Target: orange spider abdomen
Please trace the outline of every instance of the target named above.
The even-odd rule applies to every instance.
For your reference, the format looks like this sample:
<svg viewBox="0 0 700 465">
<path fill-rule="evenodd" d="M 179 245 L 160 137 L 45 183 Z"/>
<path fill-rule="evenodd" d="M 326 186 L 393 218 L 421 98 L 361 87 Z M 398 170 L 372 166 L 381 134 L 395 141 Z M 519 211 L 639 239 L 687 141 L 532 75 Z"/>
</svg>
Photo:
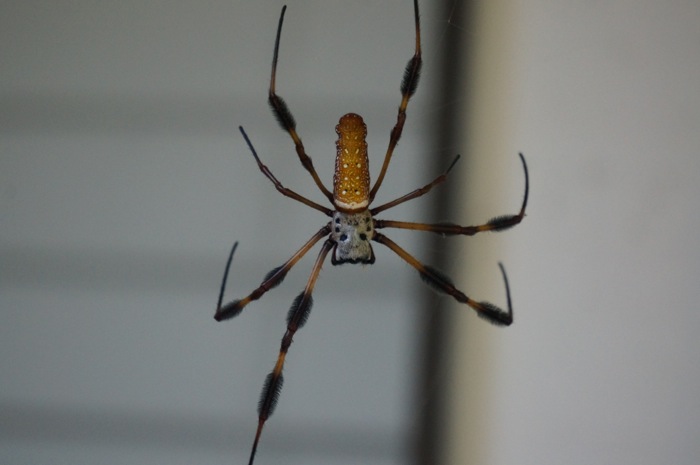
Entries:
<svg viewBox="0 0 700 465">
<path fill-rule="evenodd" d="M 344 212 L 356 212 L 366 209 L 369 203 L 370 181 L 366 138 L 367 128 L 361 116 L 353 113 L 348 113 L 340 118 L 336 131 L 338 138 L 336 142 L 337 150 L 333 183 L 333 201 L 336 208 Z"/>
</svg>

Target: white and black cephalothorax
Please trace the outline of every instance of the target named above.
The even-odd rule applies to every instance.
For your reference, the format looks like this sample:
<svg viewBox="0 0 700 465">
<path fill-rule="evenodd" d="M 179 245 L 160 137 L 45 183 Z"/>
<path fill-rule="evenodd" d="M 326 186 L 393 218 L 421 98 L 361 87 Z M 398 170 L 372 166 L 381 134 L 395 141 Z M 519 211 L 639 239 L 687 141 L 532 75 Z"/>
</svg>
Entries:
<svg viewBox="0 0 700 465">
<path fill-rule="evenodd" d="M 332 230 L 330 236 L 335 243 L 331 260 L 334 265 L 345 263 L 361 263 L 370 264 L 374 263 L 375 259 L 372 247 L 370 242 L 374 236 L 374 230 L 372 217 L 369 211 L 365 210 L 364 212 L 356 213 L 346 213 L 338 211 L 334 212 L 331 224 Z"/>
</svg>

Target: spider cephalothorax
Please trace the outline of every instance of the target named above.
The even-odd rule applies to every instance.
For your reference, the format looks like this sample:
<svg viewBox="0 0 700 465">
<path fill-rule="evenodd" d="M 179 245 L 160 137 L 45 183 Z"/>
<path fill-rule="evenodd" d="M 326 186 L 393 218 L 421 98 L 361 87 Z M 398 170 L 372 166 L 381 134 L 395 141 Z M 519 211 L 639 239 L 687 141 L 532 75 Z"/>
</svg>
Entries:
<svg viewBox="0 0 700 465">
<path fill-rule="evenodd" d="M 520 223 L 524 217 L 529 189 L 527 166 L 524 157 L 520 154 L 525 177 L 525 194 L 518 214 L 500 216 L 478 226 L 462 226 L 451 223 L 429 224 L 377 219 L 376 215 L 398 205 L 428 193 L 433 187 L 445 181 L 450 170 L 458 159 L 458 155 L 445 172 L 428 184 L 392 201 L 375 207 L 370 207 L 382 183 L 405 122 L 407 105 L 417 87 L 421 65 L 420 27 L 418 1 L 414 0 L 415 34 L 415 53 L 406 66 L 401 87 L 402 98 L 381 169 L 371 190 L 366 139 L 367 129 L 361 117 L 353 112 L 342 116 L 336 128 L 338 136 L 335 168 L 332 193 L 321 181 L 297 133 L 294 119 L 285 102 L 276 94 L 275 83 L 281 32 L 286 6 L 281 11 L 275 44 L 269 94 L 269 102 L 276 119 L 293 140 L 297 154 L 304 168 L 309 172 L 318 188 L 334 208 L 328 208 L 285 187 L 261 161 L 243 128 L 239 128 L 259 168 L 280 193 L 321 212 L 330 218 L 329 222 L 318 230 L 306 243 L 283 264 L 269 272 L 258 287 L 245 297 L 222 305 L 227 276 L 237 243 L 231 249 L 221 286 L 215 317 L 217 321 L 229 319 L 237 315 L 250 303 L 281 283 L 290 269 L 317 243 L 325 238 L 304 290 L 294 299 L 287 317 L 287 328 L 281 342 L 278 359 L 272 371 L 266 378 L 258 407 L 258 423 L 248 465 L 253 463 L 264 424 L 274 410 L 283 382 L 282 373 L 286 356 L 296 331 L 303 326 L 309 315 L 313 301 L 312 293 L 323 263 L 330 252 L 332 265 L 347 263 L 371 264 L 376 260 L 370 241 L 384 245 L 417 270 L 424 281 L 439 292 L 445 293 L 476 311 L 477 315 L 497 325 L 508 326 L 513 320 L 510 293 L 504 267 L 499 263 L 505 284 L 507 307 L 506 311 L 488 302 L 473 300 L 458 289 L 446 275 L 422 263 L 376 229 L 395 228 L 425 231 L 446 235 L 472 235 L 485 231 L 502 231 Z"/>
<path fill-rule="evenodd" d="M 368 209 L 358 213 L 346 213 L 338 211 L 334 213 L 331 225 L 332 230 L 330 237 L 335 243 L 331 260 L 334 265 L 345 263 L 359 263 L 372 264 L 375 260 L 374 254 L 370 242 L 374 237 L 374 229 L 372 216 Z"/>
</svg>

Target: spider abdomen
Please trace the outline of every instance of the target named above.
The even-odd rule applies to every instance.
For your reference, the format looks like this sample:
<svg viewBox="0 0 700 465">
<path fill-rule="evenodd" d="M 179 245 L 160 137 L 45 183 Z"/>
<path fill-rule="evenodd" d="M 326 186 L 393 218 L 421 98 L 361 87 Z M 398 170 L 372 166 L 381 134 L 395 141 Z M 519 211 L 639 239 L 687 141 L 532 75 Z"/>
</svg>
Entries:
<svg viewBox="0 0 700 465">
<path fill-rule="evenodd" d="M 361 116 L 353 113 L 348 113 L 340 118 L 336 131 L 338 138 L 336 142 L 337 149 L 335 169 L 333 183 L 334 187 L 333 202 L 336 208 L 345 212 L 355 212 L 366 209 L 369 203 L 370 181 L 366 138 L 367 128 Z"/>
</svg>

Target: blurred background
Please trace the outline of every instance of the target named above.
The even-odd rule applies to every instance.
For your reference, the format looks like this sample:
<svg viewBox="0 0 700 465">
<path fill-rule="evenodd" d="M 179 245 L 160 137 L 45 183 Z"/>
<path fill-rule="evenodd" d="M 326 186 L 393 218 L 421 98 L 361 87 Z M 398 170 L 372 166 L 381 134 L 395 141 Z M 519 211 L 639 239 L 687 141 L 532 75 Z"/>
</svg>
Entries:
<svg viewBox="0 0 700 465">
<path fill-rule="evenodd" d="M 520 208 L 524 180 L 517 152 L 524 152 L 530 169 L 531 195 L 525 222 L 508 232 L 463 238 L 390 230 L 383 231 L 419 259 L 445 270 L 470 297 L 506 305 L 498 261 L 506 264 L 515 308 L 515 324 L 498 329 L 476 318 L 471 310 L 424 288 L 415 271 L 378 243 L 374 266 L 325 266 L 316 287 L 314 310 L 289 351 L 281 400 L 263 435 L 256 464 L 618 464 L 696 464 L 700 458 L 700 340 L 698 213 L 700 162 L 700 5 L 693 1 L 515 1 L 471 2 L 451 0 L 422 3 L 424 71 L 419 90 L 408 106 L 408 122 L 377 200 L 381 204 L 429 182 L 459 153 L 463 156 L 446 183 L 426 196 L 379 215 L 386 219 L 476 224 Z M 282 3 L 273 1 L 45 2 L 5 2 L 0 8 L 0 365 L 0 462 L 11 464 L 125 464 L 246 463 L 257 420 L 256 408 L 263 381 L 275 362 L 289 304 L 304 286 L 318 247 L 296 266 L 283 283 L 230 322 L 218 323 L 212 319 L 225 258 L 233 241 L 240 242 L 230 275 L 227 300 L 246 295 L 327 221 L 323 215 L 279 194 L 257 168 L 236 126 L 244 125 L 263 160 L 285 185 L 321 203 L 324 199 L 298 161 L 291 140 L 271 116 L 266 100 L 275 31 Z M 322 180 L 331 186 L 336 120 L 347 111 L 360 113 L 368 124 L 371 173 L 376 177 L 396 115 L 403 67 L 414 51 L 413 11 L 410 1 L 288 1 L 277 82 Z"/>
</svg>

